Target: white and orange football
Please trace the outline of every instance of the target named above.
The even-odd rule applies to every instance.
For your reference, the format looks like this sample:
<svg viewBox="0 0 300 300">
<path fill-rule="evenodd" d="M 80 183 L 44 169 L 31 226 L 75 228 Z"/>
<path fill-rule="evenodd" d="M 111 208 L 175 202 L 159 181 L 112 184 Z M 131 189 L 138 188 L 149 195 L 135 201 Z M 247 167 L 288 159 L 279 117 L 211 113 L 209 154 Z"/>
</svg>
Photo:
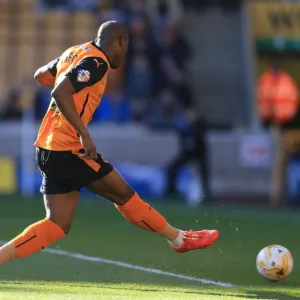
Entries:
<svg viewBox="0 0 300 300">
<path fill-rule="evenodd" d="M 270 245 L 261 250 L 258 255 L 256 261 L 256 266 L 258 271 L 261 275 L 269 280 L 275 281 L 282 280 L 286 279 L 292 272 L 294 263 L 293 258 L 289 250 L 283 246 L 277 245 Z"/>
</svg>

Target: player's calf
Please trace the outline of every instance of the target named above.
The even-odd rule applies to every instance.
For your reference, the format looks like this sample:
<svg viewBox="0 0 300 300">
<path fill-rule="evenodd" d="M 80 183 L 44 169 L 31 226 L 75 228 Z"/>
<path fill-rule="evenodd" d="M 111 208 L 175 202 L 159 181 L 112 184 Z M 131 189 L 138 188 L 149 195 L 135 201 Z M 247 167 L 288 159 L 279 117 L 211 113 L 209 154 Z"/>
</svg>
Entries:
<svg viewBox="0 0 300 300">
<path fill-rule="evenodd" d="M 65 216 L 54 217 L 56 216 L 48 216 L 47 214 L 47 219 L 48 219 L 58 226 L 64 233 L 66 235 L 70 232 L 72 223 L 72 220 L 69 219 L 64 217 Z"/>
<path fill-rule="evenodd" d="M 20 234 L 11 241 L 0 248 L 0 265 L 14 258 L 23 258 L 42 250 L 63 237 L 69 232 L 73 218 L 76 209 L 79 196 L 79 191 L 72 191 L 72 192 L 61 194 L 52 194 L 44 196 L 44 201 L 46 212 L 46 218 L 33 224 L 28 227 Z"/>
<path fill-rule="evenodd" d="M 16 250 L 17 258 L 22 258 L 42 250 L 59 239 L 65 236 L 65 232 L 54 222 L 48 219 L 44 219 L 31 225 L 25 229 L 22 233 L 15 238 L 13 240 Z"/>
<path fill-rule="evenodd" d="M 159 233 L 163 230 L 167 223 L 166 219 L 147 203 L 140 198 L 136 192 L 124 205 L 115 205 L 116 207 L 125 218 L 132 223 L 146 230 Z"/>
<path fill-rule="evenodd" d="M 65 232 L 56 224 L 52 221 L 46 218 L 27 227 L 21 234 L 16 237 L 11 241 L 0 248 L 0 264 L 5 263 L 12 259 L 16 258 L 20 259 L 42 250 L 61 238 L 65 236 Z"/>
<path fill-rule="evenodd" d="M 179 230 L 168 224 L 166 219 L 156 210 L 149 204 L 145 202 L 141 199 L 137 193 L 134 193 L 130 200 L 123 205 L 115 205 L 121 214 L 130 222 L 139 227 L 164 237 L 172 243 L 173 241 L 177 245 L 181 245 L 183 242 L 183 232 Z"/>
</svg>

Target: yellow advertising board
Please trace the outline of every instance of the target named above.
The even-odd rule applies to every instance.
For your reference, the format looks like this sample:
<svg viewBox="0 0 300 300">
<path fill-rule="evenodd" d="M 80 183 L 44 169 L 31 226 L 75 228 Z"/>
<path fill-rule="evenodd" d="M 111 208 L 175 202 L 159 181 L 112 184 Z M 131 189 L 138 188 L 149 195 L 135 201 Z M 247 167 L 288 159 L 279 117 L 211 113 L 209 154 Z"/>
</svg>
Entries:
<svg viewBox="0 0 300 300">
<path fill-rule="evenodd" d="M 11 194 L 16 192 L 17 190 L 16 167 L 14 159 L 13 159 L 9 157 L 0 157 L 0 194 Z"/>
<path fill-rule="evenodd" d="M 253 33 L 256 38 L 272 38 L 276 37 L 288 39 L 300 39 L 300 3 L 282 3 L 275 1 L 253 1 L 252 6 L 251 4 L 252 15 Z"/>
</svg>

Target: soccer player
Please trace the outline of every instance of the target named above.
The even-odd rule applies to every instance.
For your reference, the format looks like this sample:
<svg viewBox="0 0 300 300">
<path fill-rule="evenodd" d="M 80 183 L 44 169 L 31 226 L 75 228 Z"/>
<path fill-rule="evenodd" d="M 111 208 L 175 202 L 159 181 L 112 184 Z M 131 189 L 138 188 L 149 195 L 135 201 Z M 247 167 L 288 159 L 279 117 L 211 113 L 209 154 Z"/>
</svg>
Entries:
<svg viewBox="0 0 300 300">
<path fill-rule="evenodd" d="M 72 47 L 66 51 L 58 58 L 37 70 L 34 76 L 36 80 L 45 85 L 54 86 L 51 102 L 48 110 L 42 122 L 35 145 L 37 163 L 43 178 L 40 190 L 44 197 L 44 202 L 46 213 L 46 218 L 35 223 L 26 228 L 22 233 L 0 248 L 0 265 L 16 258 L 21 259 L 41 250 L 65 236 L 70 230 L 80 193 L 80 189 L 84 187 L 96 194 L 115 203 L 116 209 L 129 221 L 137 226 L 166 238 L 174 250 L 180 253 L 192 250 L 210 247 L 217 239 L 219 235 L 217 230 L 183 231 L 169 225 L 165 218 L 150 205 L 144 202 L 134 190 L 130 187 L 113 167 L 98 153 L 87 128 L 95 110 L 100 103 L 104 91 L 109 70 L 118 68 L 124 61 L 128 45 L 128 34 L 125 28 L 119 22 L 109 21 L 100 26 L 96 40 Z"/>
</svg>

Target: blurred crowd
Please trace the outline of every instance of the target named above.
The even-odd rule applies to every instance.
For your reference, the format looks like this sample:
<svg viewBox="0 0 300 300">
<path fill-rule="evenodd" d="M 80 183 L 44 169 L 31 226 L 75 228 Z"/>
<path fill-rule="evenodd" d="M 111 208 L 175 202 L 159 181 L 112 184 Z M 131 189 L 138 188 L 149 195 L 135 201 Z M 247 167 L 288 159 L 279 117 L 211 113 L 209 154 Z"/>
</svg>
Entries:
<svg viewBox="0 0 300 300">
<path fill-rule="evenodd" d="M 130 36 L 130 41 L 126 64 L 119 70 L 110 72 L 106 93 L 99 108 L 95 113 L 93 122 L 100 122 L 120 123 L 134 122 L 147 125 L 156 128 L 171 128 L 179 118 L 182 111 L 193 104 L 193 100 L 188 81 L 187 64 L 192 54 L 189 46 L 181 30 L 181 19 L 185 9 L 180 0 L 86 0 L 41 0 L 39 7 L 40 11 L 53 9 L 65 11 L 67 14 L 75 10 L 90 10 L 93 15 L 97 14 L 100 23 L 109 19 L 116 19 L 123 22 L 127 25 Z M 40 121 L 48 107 L 51 89 L 36 85 L 26 80 L 23 84 L 19 84 L 13 89 L 8 97 L 7 106 L 1 111 L 1 119 L 21 119 L 23 103 L 30 103 L 28 90 L 37 87 L 33 95 L 36 119 Z M 188 1 L 190 6 L 198 1 Z"/>
<path fill-rule="evenodd" d="M 102 6 L 108 6 L 112 1 L 112 7 L 120 11 L 124 9 L 128 8 L 128 1 L 130 6 L 132 7 L 140 1 L 115 0 L 87 0 L 83 1 L 79 0 L 42 0 L 41 5 L 43 8 L 50 9 L 52 8 L 66 10 L 68 11 L 73 10 L 86 10 L 93 11 L 98 8 Z M 179 4 L 186 10 L 192 10 L 203 11 L 209 6 L 213 4 L 219 5 L 225 10 L 230 10 L 235 8 L 240 2 L 240 0 L 185 0 L 178 0 Z M 152 3 L 158 2 L 162 3 L 165 2 L 170 3 L 171 1 L 155 1 L 146 1 L 149 3 L 154 2 Z M 178 2 L 176 0 L 171 2 Z"/>
</svg>

